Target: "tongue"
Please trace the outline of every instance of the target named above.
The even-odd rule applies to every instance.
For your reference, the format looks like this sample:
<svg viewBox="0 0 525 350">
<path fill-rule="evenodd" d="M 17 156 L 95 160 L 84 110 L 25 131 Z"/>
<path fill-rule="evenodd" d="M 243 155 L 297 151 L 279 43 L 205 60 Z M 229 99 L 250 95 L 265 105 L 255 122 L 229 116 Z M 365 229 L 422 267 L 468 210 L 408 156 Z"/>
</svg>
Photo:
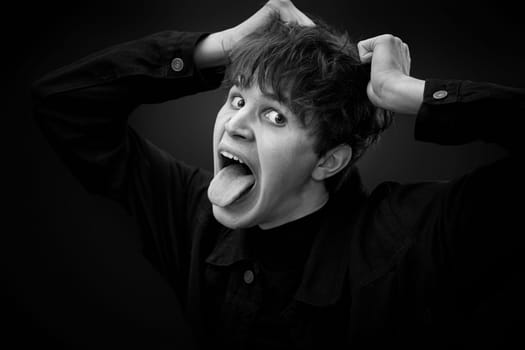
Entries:
<svg viewBox="0 0 525 350">
<path fill-rule="evenodd" d="M 239 198 L 242 194 L 254 184 L 255 180 L 254 176 L 243 166 L 239 164 L 232 164 L 219 171 L 212 180 L 208 189 L 208 197 L 212 203 L 220 207 L 224 207 L 229 205 Z"/>
</svg>

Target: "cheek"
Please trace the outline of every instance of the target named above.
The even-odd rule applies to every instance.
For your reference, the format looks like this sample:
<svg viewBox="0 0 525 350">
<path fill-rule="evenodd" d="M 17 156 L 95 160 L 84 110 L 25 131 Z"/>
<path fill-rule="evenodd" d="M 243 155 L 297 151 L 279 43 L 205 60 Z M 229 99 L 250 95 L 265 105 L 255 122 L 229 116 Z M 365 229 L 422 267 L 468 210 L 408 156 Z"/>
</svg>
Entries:
<svg viewBox="0 0 525 350">
<path fill-rule="evenodd" d="M 277 139 L 266 139 L 265 145 L 259 145 L 260 150 L 262 167 L 265 168 L 267 175 L 271 175 L 271 182 L 277 182 L 300 181 L 309 177 L 317 159 L 310 144 L 303 139 L 290 135 L 287 137 L 280 137 Z"/>
<path fill-rule="evenodd" d="M 214 141 L 218 142 L 220 138 L 220 137 L 224 131 L 224 127 L 226 122 L 228 119 L 228 114 L 224 106 L 219 110 L 219 111 L 215 120 L 214 129 L 213 135 Z"/>
</svg>

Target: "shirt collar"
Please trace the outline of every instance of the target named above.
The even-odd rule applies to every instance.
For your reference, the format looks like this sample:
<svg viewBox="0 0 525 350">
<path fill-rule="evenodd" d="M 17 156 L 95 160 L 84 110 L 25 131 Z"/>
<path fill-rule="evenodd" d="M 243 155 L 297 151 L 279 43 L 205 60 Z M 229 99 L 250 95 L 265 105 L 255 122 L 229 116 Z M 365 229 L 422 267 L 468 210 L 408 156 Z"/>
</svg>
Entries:
<svg viewBox="0 0 525 350">
<path fill-rule="evenodd" d="M 246 236 L 247 230 L 243 229 L 235 229 L 237 230 L 226 229 L 219 238 L 214 248 L 211 253 L 206 259 L 207 263 L 218 266 L 229 266 L 237 262 L 251 258 L 250 252 L 246 244 Z"/>
<path fill-rule="evenodd" d="M 336 303 L 340 298 L 348 268 L 351 230 L 349 226 L 353 225 L 354 217 L 363 201 L 365 194 L 357 168 L 344 187 L 327 203 L 324 211 L 321 225 L 318 233 L 314 239 L 310 254 L 306 262 L 301 282 L 295 294 L 295 299 L 308 304 L 319 306 L 323 306 Z M 227 230 L 219 238 L 211 254 L 207 257 L 206 262 L 213 265 L 222 266 L 228 266 L 240 261 L 250 259 L 251 255 L 246 243 L 247 230 L 242 229 L 238 230 Z"/>
</svg>

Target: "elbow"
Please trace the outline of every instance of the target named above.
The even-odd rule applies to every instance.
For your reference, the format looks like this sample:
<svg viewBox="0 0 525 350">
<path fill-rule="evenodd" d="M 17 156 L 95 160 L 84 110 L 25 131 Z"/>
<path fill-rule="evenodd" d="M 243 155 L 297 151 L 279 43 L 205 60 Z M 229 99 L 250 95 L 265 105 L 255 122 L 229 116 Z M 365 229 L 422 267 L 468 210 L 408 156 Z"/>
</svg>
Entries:
<svg viewBox="0 0 525 350">
<path fill-rule="evenodd" d="M 46 81 L 45 77 L 43 77 L 34 81 L 33 81 L 30 87 L 31 96 L 32 98 L 33 104 L 37 105 L 42 101 L 43 101 L 45 96 L 47 95 L 46 88 Z"/>
<path fill-rule="evenodd" d="M 53 95 L 51 86 L 48 82 L 46 78 L 44 77 L 33 82 L 30 86 L 30 93 L 32 113 L 33 117 L 36 121 L 39 127 L 42 127 L 46 120 L 49 116 L 52 109 L 50 98 Z"/>
<path fill-rule="evenodd" d="M 41 112 L 45 99 L 46 93 L 44 85 L 42 80 L 36 80 L 31 84 L 30 89 L 31 98 L 33 113 L 35 119 L 39 120 L 42 114 Z"/>
</svg>

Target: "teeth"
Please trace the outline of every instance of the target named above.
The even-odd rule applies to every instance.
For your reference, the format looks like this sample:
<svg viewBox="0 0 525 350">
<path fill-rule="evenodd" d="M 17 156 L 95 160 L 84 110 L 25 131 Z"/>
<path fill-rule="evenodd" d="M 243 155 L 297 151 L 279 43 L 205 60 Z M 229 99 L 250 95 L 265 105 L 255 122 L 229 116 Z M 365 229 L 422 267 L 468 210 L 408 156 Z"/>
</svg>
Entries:
<svg viewBox="0 0 525 350">
<path fill-rule="evenodd" d="M 230 153 L 226 151 L 222 151 L 219 153 L 225 157 L 229 158 L 230 159 L 234 159 L 236 161 L 241 162 L 239 163 L 244 164 L 244 162 L 236 156 L 235 156 Z"/>
</svg>

